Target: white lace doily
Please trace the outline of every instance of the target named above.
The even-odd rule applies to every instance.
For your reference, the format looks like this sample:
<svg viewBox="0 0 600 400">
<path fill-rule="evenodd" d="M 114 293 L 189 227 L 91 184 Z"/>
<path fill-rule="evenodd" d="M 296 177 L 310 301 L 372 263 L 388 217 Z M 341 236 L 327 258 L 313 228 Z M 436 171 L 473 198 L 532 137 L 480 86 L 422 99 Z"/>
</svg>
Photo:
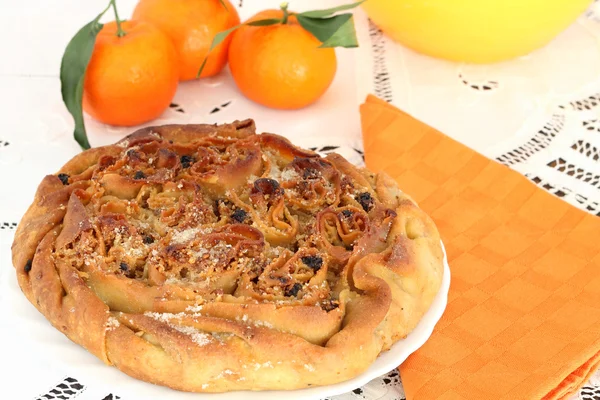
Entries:
<svg viewBox="0 0 600 400">
<path fill-rule="evenodd" d="M 319 102 L 305 110 L 286 112 L 270 110 L 247 101 L 236 89 L 227 73 L 215 79 L 181 85 L 170 109 L 158 120 L 151 123 L 223 122 L 253 116 L 260 130 L 284 134 L 300 145 L 325 153 L 335 150 L 357 164 L 363 163 L 358 106 L 368 93 L 373 93 L 468 146 L 521 172 L 542 187 L 578 207 L 600 216 L 600 6 L 596 2 L 590 10 L 548 46 L 526 57 L 492 66 L 475 66 L 446 62 L 419 55 L 388 40 L 358 9 L 356 22 L 361 48 L 338 51 L 339 68 L 334 85 Z M 58 75 L 61 53 L 70 38 L 84 22 L 92 19 L 105 6 L 106 0 L 24 0 L 0 6 L 0 29 L 2 50 L 10 62 L 0 63 L 0 113 L 3 123 L 0 142 L 0 280 L 13 273 L 10 260 L 10 244 L 18 221 L 33 197 L 36 186 L 46 173 L 55 171 L 80 150 L 71 138 L 72 122 L 61 101 Z M 9 344 L 2 352 L 3 360 L 10 360 L 10 368 L 2 368 L 4 379 L 0 386 L 0 398 L 111 400 L 119 399 L 118 387 L 106 388 L 78 380 L 76 371 L 58 371 L 54 365 L 31 351 L 10 328 L 6 317 L 0 320 L 0 340 Z M 395 400 L 405 398 L 398 371 L 393 372 L 334 400 Z M 105 126 L 87 118 L 92 143 L 97 145 L 114 141 L 132 130 Z M 278 7 L 281 0 L 234 0 L 243 18 L 260 9 Z M 573 399 L 600 399 L 600 377 L 597 373 Z M 306 0 L 291 3 L 291 7 L 297 9 L 321 8 L 347 2 L 342 0 Z M 122 15 L 130 15 L 136 0 L 118 0 Z M 10 308 L 4 301 L 0 290 L 0 305 Z"/>
</svg>

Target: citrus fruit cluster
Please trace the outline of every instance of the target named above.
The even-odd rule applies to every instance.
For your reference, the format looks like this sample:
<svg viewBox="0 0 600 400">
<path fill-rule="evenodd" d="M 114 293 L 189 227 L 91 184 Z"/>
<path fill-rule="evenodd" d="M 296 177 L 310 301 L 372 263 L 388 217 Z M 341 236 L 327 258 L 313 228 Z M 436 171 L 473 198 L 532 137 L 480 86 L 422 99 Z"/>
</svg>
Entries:
<svg viewBox="0 0 600 400">
<path fill-rule="evenodd" d="M 84 149 L 89 147 L 83 121 L 83 111 L 102 123 L 119 126 L 134 126 L 153 120 L 162 114 L 172 101 L 179 82 L 217 75 L 229 61 L 232 76 L 240 91 L 248 98 L 263 105 L 278 109 L 298 109 L 313 103 L 324 94 L 334 79 L 337 63 L 334 47 L 357 47 L 356 38 L 351 14 L 334 15 L 339 11 L 356 7 L 361 2 L 324 10 L 296 13 L 288 11 L 286 2 L 279 9 L 262 11 L 242 24 L 235 8 L 228 0 L 139 0 L 130 21 L 122 21 L 119 17 L 115 0 L 110 0 L 108 7 L 93 21 L 83 27 L 73 38 L 66 48 L 61 65 L 61 78 L 63 101 L 75 119 L 75 138 Z M 114 11 L 115 21 L 102 25 L 98 21 L 111 7 Z"/>
</svg>

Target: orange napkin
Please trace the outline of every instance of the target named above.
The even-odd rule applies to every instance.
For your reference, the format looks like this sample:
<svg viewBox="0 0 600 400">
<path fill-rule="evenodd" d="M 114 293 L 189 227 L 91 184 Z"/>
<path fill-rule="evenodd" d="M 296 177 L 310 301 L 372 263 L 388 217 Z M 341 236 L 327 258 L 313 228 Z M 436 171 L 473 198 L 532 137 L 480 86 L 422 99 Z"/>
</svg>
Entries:
<svg viewBox="0 0 600 400">
<path fill-rule="evenodd" d="M 520 174 L 481 155 L 420 122 L 381 100 L 370 96 L 361 108 L 366 164 L 373 171 L 385 171 L 396 179 L 403 190 L 413 197 L 436 222 L 446 246 L 452 275 L 448 306 L 430 339 L 400 367 L 407 399 L 563 399 L 578 389 L 600 365 L 600 218 L 581 211 L 537 187 Z"/>
</svg>

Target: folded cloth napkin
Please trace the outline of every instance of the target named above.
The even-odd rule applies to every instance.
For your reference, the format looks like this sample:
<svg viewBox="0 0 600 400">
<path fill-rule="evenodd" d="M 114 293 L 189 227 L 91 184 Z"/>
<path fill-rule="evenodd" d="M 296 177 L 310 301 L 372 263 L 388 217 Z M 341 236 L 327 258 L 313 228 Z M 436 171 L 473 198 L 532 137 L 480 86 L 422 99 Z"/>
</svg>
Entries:
<svg viewBox="0 0 600 400">
<path fill-rule="evenodd" d="M 600 363 L 600 218 L 579 210 L 537 187 L 520 174 L 477 153 L 379 99 L 369 96 L 361 109 L 366 164 L 372 171 L 385 171 L 397 180 L 401 186 L 436 222 L 446 247 L 452 276 L 447 308 L 429 340 L 399 368 L 407 399 L 564 399 L 584 384 Z"/>
</svg>

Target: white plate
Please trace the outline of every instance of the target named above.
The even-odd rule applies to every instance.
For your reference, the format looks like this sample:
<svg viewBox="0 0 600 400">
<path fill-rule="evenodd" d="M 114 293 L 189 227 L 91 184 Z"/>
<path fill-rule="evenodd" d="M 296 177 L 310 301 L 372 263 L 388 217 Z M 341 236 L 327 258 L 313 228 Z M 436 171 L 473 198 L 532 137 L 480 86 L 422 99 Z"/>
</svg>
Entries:
<svg viewBox="0 0 600 400">
<path fill-rule="evenodd" d="M 402 363 L 407 357 L 425 343 L 445 310 L 450 281 L 450 271 L 444 250 L 444 273 L 441 287 L 431 306 L 413 332 L 392 346 L 390 350 L 381 354 L 366 372 L 353 379 L 333 385 L 291 391 L 233 392 L 218 394 L 197 394 L 180 392 L 134 379 L 114 368 L 104 365 L 101 361 L 81 347 L 71 342 L 61 333 L 51 326 L 41 314 L 28 302 L 18 286 L 12 267 L 5 276 L 2 292 L 6 296 L 0 304 L 8 309 L 1 312 L 7 324 L 18 330 L 22 340 L 26 340 L 32 351 L 62 369 L 73 374 L 79 380 L 115 393 L 128 400 L 146 400 L 150 399 L 173 400 L 279 400 L 283 398 L 287 400 L 297 400 L 320 399 L 349 392 L 392 370 Z"/>
</svg>

